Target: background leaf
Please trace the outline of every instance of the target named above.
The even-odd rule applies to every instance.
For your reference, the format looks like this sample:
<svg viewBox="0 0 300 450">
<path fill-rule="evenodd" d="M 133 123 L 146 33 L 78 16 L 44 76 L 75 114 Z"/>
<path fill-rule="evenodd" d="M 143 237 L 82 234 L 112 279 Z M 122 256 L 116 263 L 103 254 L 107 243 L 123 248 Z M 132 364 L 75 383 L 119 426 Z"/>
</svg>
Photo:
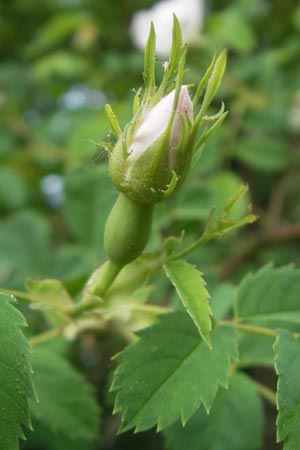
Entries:
<svg viewBox="0 0 300 450">
<path fill-rule="evenodd" d="M 184 306 L 196 325 L 199 331 L 201 336 L 210 348 L 211 344 L 210 334 L 212 329 L 211 317 L 212 311 L 209 305 L 209 294 L 205 287 L 206 283 L 202 277 L 202 273 L 198 271 L 196 267 L 182 260 L 180 261 L 170 261 L 165 266 L 165 270 L 168 277 L 174 286 Z"/>
<path fill-rule="evenodd" d="M 178 423 L 165 431 L 167 447 L 170 450 L 258 450 L 261 448 L 263 427 L 263 412 L 261 402 L 254 385 L 250 378 L 246 375 L 241 373 L 235 373 L 230 379 L 229 389 L 221 388 L 218 393 L 209 415 L 202 408 L 197 411 L 184 428 Z"/>
<path fill-rule="evenodd" d="M 300 418 L 299 414 L 300 406 L 300 386 L 299 382 L 300 362 L 300 337 L 295 338 L 292 334 L 287 331 L 279 331 L 277 339 L 274 344 L 275 358 L 275 368 L 278 375 L 277 400 L 278 415 L 277 420 L 277 439 L 284 442 L 283 450 L 294 450 L 300 448 Z"/>
<path fill-rule="evenodd" d="M 77 239 L 88 247 L 97 248 L 97 252 L 100 256 L 104 256 L 103 242 L 102 241 L 104 228 L 108 214 L 116 197 L 116 191 L 108 178 L 106 167 L 103 166 L 93 170 L 84 168 L 78 169 L 67 176 L 66 181 L 66 195 L 65 212 L 71 231 Z"/>
<path fill-rule="evenodd" d="M 300 324 L 300 305 L 299 301 L 300 283 L 300 270 L 290 266 L 279 268 L 273 268 L 270 264 L 254 274 L 249 274 L 244 278 L 239 287 L 237 292 L 236 309 L 235 307 L 236 318 L 241 321 L 271 322 L 274 328 L 276 323 L 289 322 Z"/>
<path fill-rule="evenodd" d="M 50 350 L 44 346 L 36 347 L 32 360 L 32 364 L 35 374 L 34 380 L 39 399 L 39 404 L 31 403 L 31 412 L 33 417 L 47 427 L 54 433 L 61 434 L 67 438 L 91 441 L 98 439 L 100 418 L 99 411 L 92 388 L 70 365 L 62 356 Z"/>
<path fill-rule="evenodd" d="M 28 439 L 28 443 L 30 444 L 30 448 L 37 450 L 41 449 L 46 450 L 98 450 L 97 444 L 93 445 L 93 443 L 80 439 L 73 439 L 61 433 L 55 433 L 45 426 L 42 425 L 41 422 L 35 421 L 33 423 L 34 431 Z"/>
<path fill-rule="evenodd" d="M 202 402 L 206 410 L 210 409 L 220 385 L 227 387 L 231 361 L 237 359 L 236 334 L 232 327 L 220 326 L 215 329 L 212 334 L 212 350 L 210 350 L 200 336 L 190 317 L 185 313 L 180 312 L 162 315 L 158 323 L 137 333 L 140 339 L 120 353 L 116 357 L 120 364 L 115 373 L 112 388 L 116 393 L 115 412 L 122 412 L 122 419 L 121 432 L 133 428 L 140 432 L 156 425 L 159 431 L 181 418 L 182 423 L 186 423 L 199 407 Z"/>
<path fill-rule="evenodd" d="M 31 422 L 29 413 L 28 398 L 35 398 L 35 393 L 32 382 L 32 373 L 29 360 L 30 349 L 29 345 L 20 328 L 26 326 L 26 322 L 23 316 L 12 304 L 14 301 L 13 297 L 0 293 L 0 359 L 0 383 L 1 387 L 0 392 L 0 450 L 19 450 L 19 439 L 26 439 L 24 434 L 23 427 L 31 428 Z"/>
<path fill-rule="evenodd" d="M 234 156 L 241 161 L 253 168 L 270 172 L 270 171 L 275 172 L 281 171 L 287 168 L 290 163 L 290 155 L 285 140 L 280 140 L 277 138 L 259 137 L 257 138 L 240 139 L 237 143 L 234 149 Z"/>
</svg>

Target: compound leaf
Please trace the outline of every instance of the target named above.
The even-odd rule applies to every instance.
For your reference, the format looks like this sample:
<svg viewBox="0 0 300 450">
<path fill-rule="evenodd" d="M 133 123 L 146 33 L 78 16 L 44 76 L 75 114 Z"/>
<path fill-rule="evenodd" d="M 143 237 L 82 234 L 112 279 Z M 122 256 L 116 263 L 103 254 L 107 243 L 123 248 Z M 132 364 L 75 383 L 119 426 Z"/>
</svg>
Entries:
<svg viewBox="0 0 300 450">
<path fill-rule="evenodd" d="M 190 317 L 185 312 L 177 312 L 162 315 L 156 324 L 139 332 L 139 340 L 128 347 L 115 357 L 120 364 L 115 373 L 112 388 L 116 393 L 115 407 L 114 412 L 122 412 L 122 423 L 120 431 L 125 431 L 134 427 L 136 432 L 148 429 L 157 424 L 157 429 L 162 430 L 179 419 L 185 424 L 202 403 L 207 411 L 210 410 L 218 390 L 219 386 L 227 386 L 230 372 L 231 361 L 237 359 L 237 339 L 235 330 L 231 327 L 224 325 L 216 327 L 211 335 L 212 349 L 209 348 L 199 335 L 198 331 Z"/>
</svg>

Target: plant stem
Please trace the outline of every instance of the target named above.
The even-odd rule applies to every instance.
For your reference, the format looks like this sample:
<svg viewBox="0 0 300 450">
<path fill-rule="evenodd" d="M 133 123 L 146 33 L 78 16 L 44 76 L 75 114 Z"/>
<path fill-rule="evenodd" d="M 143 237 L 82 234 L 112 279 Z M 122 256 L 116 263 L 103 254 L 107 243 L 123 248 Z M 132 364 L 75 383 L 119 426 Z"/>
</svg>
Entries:
<svg viewBox="0 0 300 450">
<path fill-rule="evenodd" d="M 108 260 L 94 272 L 88 281 L 85 287 L 85 290 L 92 295 L 102 297 L 107 290 L 113 282 L 123 266 L 116 264 L 109 260 Z"/>
<path fill-rule="evenodd" d="M 254 382 L 257 392 L 270 403 L 275 406 L 277 406 L 276 398 L 276 394 L 269 388 L 256 380 L 254 380 Z"/>
<path fill-rule="evenodd" d="M 195 242 L 184 249 L 174 254 L 168 259 L 173 260 L 179 259 L 186 256 L 205 244 L 212 238 L 204 235 L 197 240 Z"/>
<path fill-rule="evenodd" d="M 244 324 L 232 321 L 221 320 L 217 323 L 221 324 L 225 324 L 230 325 L 236 328 L 241 331 L 248 333 L 257 335 L 270 338 L 275 340 L 277 336 L 275 332 L 271 329 L 254 325 L 248 324 Z"/>
<path fill-rule="evenodd" d="M 101 298 L 105 293 L 111 285 L 122 268 L 122 266 L 115 264 L 109 260 L 108 260 L 95 271 L 88 280 L 84 289 L 82 300 L 76 304 L 74 308 L 70 311 L 69 316 L 74 318 L 80 316 L 84 312 L 96 308 L 102 304 Z"/>
</svg>

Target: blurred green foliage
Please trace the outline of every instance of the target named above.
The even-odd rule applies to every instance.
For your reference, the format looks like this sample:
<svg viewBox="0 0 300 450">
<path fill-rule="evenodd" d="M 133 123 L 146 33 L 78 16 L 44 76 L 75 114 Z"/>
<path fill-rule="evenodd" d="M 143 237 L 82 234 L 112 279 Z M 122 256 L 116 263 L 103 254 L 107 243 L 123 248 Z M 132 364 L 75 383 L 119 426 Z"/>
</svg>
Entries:
<svg viewBox="0 0 300 450">
<path fill-rule="evenodd" d="M 130 20 L 135 11 L 152 5 L 154 0 L 114 0 L 11 0 L 0 4 L 0 216 L 0 286 L 16 289 L 22 288 L 24 275 L 33 278 L 57 278 L 63 281 L 72 294 L 77 294 L 90 273 L 104 258 L 102 235 L 106 217 L 117 194 L 106 174 L 107 151 L 99 143 L 110 135 L 103 108 L 106 101 L 112 103 L 122 125 L 129 121 L 134 90 L 142 84 L 143 56 L 131 43 L 129 31 Z M 213 242 L 191 258 L 207 276 L 211 290 L 219 279 L 239 279 L 249 269 L 271 260 L 278 264 L 300 261 L 300 84 L 300 6 L 297 0 L 207 0 L 204 29 L 189 49 L 187 83 L 197 84 L 216 47 L 227 47 L 229 63 L 221 90 L 212 109 L 217 111 L 222 99 L 230 113 L 221 128 L 207 144 L 201 158 L 197 161 L 182 191 L 168 201 L 158 206 L 152 245 L 159 244 L 163 237 L 172 233 L 178 235 L 185 228 L 187 241 L 197 237 L 212 205 L 220 206 L 244 180 L 250 185 L 250 202 L 260 219 L 256 225 L 235 232 L 221 241 Z M 165 284 L 157 279 L 159 295 L 165 296 Z M 248 202 L 247 198 L 240 208 L 239 215 L 245 214 Z M 120 449 L 124 439 L 119 437 Z"/>
</svg>

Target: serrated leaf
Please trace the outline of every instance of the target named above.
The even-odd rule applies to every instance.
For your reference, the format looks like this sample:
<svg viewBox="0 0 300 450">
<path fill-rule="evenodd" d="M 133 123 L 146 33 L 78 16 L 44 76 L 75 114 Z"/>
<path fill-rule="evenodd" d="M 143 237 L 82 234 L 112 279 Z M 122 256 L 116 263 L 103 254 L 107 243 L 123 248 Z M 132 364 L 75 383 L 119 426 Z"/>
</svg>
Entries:
<svg viewBox="0 0 300 450">
<path fill-rule="evenodd" d="M 35 393 L 32 382 L 32 373 L 29 360 L 29 355 L 31 351 L 28 342 L 22 333 L 21 328 L 27 326 L 24 316 L 12 305 L 15 301 L 13 297 L 0 293 L 0 383 L 1 387 L 0 392 L 0 450 L 19 450 L 19 439 L 25 439 L 23 427 L 31 428 L 31 422 L 29 413 L 28 398 L 35 398 Z"/>
<path fill-rule="evenodd" d="M 164 266 L 166 274 L 174 286 L 184 306 L 196 325 L 201 336 L 208 346 L 211 347 L 211 341 L 210 336 L 212 328 L 211 315 L 212 317 L 212 311 L 209 305 L 210 296 L 205 287 L 206 283 L 202 277 L 202 273 L 198 271 L 196 267 L 182 260 L 177 261 L 170 261 Z"/>
<path fill-rule="evenodd" d="M 246 333 L 240 333 L 239 340 L 239 367 L 264 366 L 273 366 L 274 359 L 272 350 L 273 340 L 268 337 L 260 336 L 252 334 Z"/>
<path fill-rule="evenodd" d="M 31 404 L 31 412 L 33 417 L 49 428 L 52 432 L 61 434 L 72 439 L 79 439 L 88 441 L 92 441 L 98 438 L 99 420 L 99 410 L 92 387 L 80 376 L 62 356 L 55 353 L 44 346 L 40 346 L 35 348 L 32 364 L 35 374 L 34 380 L 39 399 L 39 404 Z"/>
<path fill-rule="evenodd" d="M 217 393 L 219 386 L 227 386 L 229 377 L 231 361 L 237 359 L 237 346 L 236 331 L 230 326 L 218 326 L 212 333 L 212 350 L 210 350 L 200 336 L 192 320 L 186 313 L 178 312 L 161 315 L 158 323 L 137 333 L 140 339 L 115 357 L 120 364 L 115 373 L 112 388 L 116 393 L 115 407 L 114 412 L 122 412 L 122 423 L 120 431 L 124 431 L 134 428 L 136 432 L 148 429 L 156 425 L 158 430 L 162 430 L 180 418 L 184 425 L 202 403 L 209 412 Z"/>
<path fill-rule="evenodd" d="M 279 323 L 285 322 L 300 323 L 300 304 L 299 300 L 300 286 L 300 270 L 291 266 L 287 266 L 280 268 L 275 268 L 271 265 L 267 265 L 256 273 L 247 275 L 243 280 L 238 288 L 235 311 L 236 317 L 239 321 L 257 321 L 272 322 L 273 326 L 276 321 Z"/>
<path fill-rule="evenodd" d="M 25 287 L 29 294 L 31 300 L 35 305 L 35 307 L 49 309 L 53 309 L 64 312 L 68 310 L 73 304 L 72 298 L 71 298 L 63 284 L 60 280 L 53 279 L 35 280 L 27 278 L 24 282 Z"/>
<path fill-rule="evenodd" d="M 228 390 L 221 388 L 208 416 L 203 409 L 198 410 L 185 427 L 181 427 L 181 424 L 177 424 L 164 432 L 168 449 L 173 450 L 256 450 L 261 449 L 262 439 L 262 430 L 263 421 L 262 404 L 252 381 L 247 375 L 240 373 L 236 373 L 231 377 Z"/>
<path fill-rule="evenodd" d="M 277 332 L 279 333 L 274 345 L 275 357 L 275 369 L 278 376 L 277 397 L 276 395 L 278 412 L 277 421 L 277 442 L 284 442 L 283 450 L 295 450 L 300 448 L 300 385 L 299 381 L 300 365 L 300 337 L 295 337 L 289 332 L 285 330 Z"/>
</svg>

